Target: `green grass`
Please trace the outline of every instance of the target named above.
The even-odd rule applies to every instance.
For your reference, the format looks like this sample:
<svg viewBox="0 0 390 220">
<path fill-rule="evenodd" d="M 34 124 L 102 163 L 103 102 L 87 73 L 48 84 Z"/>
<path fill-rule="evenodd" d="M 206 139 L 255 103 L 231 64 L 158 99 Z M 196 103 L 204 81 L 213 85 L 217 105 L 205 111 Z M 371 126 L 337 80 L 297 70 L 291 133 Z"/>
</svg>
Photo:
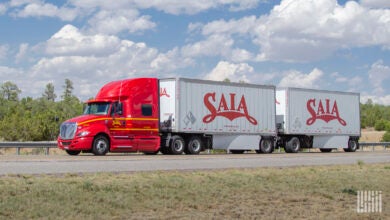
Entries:
<svg viewBox="0 0 390 220">
<path fill-rule="evenodd" d="M 93 174 L 40 175 L 38 176 L 24 175 L 4 176 L 0 177 L 0 219 L 257 219 L 261 218 L 270 219 L 385 219 L 390 217 L 389 207 L 390 191 L 390 173 L 389 164 L 364 165 L 356 164 L 345 166 L 335 166 L 279 168 L 238 169 L 211 171 L 118 173 L 114 174 L 105 173 Z M 358 190 L 382 190 L 383 213 L 356 214 L 356 195 Z"/>
</svg>

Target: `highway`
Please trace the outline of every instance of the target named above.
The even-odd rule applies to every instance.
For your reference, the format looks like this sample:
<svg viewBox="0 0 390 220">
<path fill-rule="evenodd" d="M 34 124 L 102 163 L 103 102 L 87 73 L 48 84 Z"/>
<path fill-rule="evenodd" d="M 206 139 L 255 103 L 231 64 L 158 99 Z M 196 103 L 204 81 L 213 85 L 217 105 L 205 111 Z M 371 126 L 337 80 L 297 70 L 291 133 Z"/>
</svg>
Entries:
<svg viewBox="0 0 390 220">
<path fill-rule="evenodd" d="M 161 171 L 174 170 L 207 170 L 218 169 L 241 168 L 280 167 L 308 166 L 327 165 L 334 165 L 357 164 L 359 160 L 366 164 L 373 163 L 390 163 L 390 151 L 376 151 L 374 152 L 362 152 L 346 153 L 342 152 L 322 153 L 312 152 L 293 154 L 278 153 L 268 154 L 249 154 L 235 155 L 231 154 L 207 155 L 157 155 L 151 156 L 136 154 L 112 154 L 102 157 L 83 154 L 78 156 L 58 155 L 0 155 L 0 175 L 19 174 L 52 174 L 75 173 L 117 172 Z"/>
</svg>

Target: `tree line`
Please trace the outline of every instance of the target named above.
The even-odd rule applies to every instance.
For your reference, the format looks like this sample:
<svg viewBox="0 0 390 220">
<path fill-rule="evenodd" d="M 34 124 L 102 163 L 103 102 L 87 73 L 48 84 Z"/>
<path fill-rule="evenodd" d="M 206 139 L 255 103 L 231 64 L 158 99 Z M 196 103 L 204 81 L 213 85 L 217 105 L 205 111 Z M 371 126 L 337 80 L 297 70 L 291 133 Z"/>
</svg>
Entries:
<svg viewBox="0 0 390 220">
<path fill-rule="evenodd" d="M 65 79 L 63 89 L 64 89 L 59 101 L 55 101 L 57 97 L 53 83 L 48 83 L 41 96 L 37 98 L 26 97 L 21 99 L 19 98 L 21 91 L 15 83 L 9 81 L 0 85 L 0 141 L 47 141 L 54 140 L 58 137 L 60 123 L 68 119 L 81 114 L 83 110 L 83 104 L 73 93 L 73 83 L 70 79 Z M 361 120 L 361 128 L 373 127 L 379 131 L 387 131 L 384 136 L 383 141 L 390 141 L 390 106 L 374 104 L 370 99 L 364 104 L 360 104 Z"/>
<path fill-rule="evenodd" d="M 21 92 L 17 85 L 9 81 L 2 84 L 0 88 L 0 141 L 47 141 L 54 140 L 58 137 L 60 123 L 70 118 L 81 114 L 83 109 L 83 104 L 77 97 L 72 94 L 73 90 L 73 84 L 71 80 L 65 79 L 64 90 L 60 101 L 56 101 L 57 96 L 55 93 L 54 85 L 51 83 L 47 84 L 42 96 L 34 99 L 30 97 L 19 99 Z"/>
</svg>

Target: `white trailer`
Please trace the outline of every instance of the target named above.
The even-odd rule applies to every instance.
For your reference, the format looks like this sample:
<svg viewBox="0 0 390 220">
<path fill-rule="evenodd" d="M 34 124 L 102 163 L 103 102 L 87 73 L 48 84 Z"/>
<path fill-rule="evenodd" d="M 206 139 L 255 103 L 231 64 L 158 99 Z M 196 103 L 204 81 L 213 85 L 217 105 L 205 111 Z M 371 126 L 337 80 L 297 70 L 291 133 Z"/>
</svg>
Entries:
<svg viewBox="0 0 390 220">
<path fill-rule="evenodd" d="M 310 89 L 286 88 L 276 90 L 276 122 L 278 131 L 277 146 L 284 147 L 286 152 L 296 153 L 301 148 L 318 148 L 323 152 L 329 152 L 336 148 L 342 148 L 348 152 L 352 152 L 359 148 L 358 141 L 360 134 L 360 95 L 356 93 L 315 90 Z"/>
<path fill-rule="evenodd" d="M 271 153 L 274 148 L 274 142 L 276 134 L 275 115 L 275 87 L 271 86 L 235 83 L 230 83 L 202 80 L 179 78 L 173 79 L 160 79 L 160 120 L 161 144 L 161 151 L 176 154 L 183 152 L 194 154 L 205 148 L 224 149 L 236 153 L 241 153 L 247 150 L 255 150 L 260 153 Z"/>
</svg>

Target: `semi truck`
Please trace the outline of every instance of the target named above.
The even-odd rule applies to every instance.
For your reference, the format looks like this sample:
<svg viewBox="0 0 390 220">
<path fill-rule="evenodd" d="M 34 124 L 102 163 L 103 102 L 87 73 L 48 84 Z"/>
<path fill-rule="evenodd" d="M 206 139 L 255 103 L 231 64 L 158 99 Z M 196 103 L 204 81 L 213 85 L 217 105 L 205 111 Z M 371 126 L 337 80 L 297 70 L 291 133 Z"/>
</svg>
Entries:
<svg viewBox="0 0 390 220">
<path fill-rule="evenodd" d="M 233 153 L 242 153 L 253 150 L 259 153 L 272 153 L 276 147 L 284 147 L 286 152 L 295 153 L 302 148 L 319 148 L 324 152 L 328 152 L 335 148 L 343 148 L 347 151 L 356 151 L 360 134 L 359 94 L 289 88 L 278 90 L 272 85 L 262 85 L 181 78 L 158 79 L 154 78 L 133 78 L 108 83 L 101 88 L 94 99 L 87 101 L 84 113 L 80 116 L 67 120 L 60 125 L 60 133 L 57 140 L 58 146 L 70 155 L 77 155 L 83 152 L 104 155 L 110 152 L 143 152 L 147 154 L 197 154 L 207 149 L 221 149 Z"/>
</svg>

